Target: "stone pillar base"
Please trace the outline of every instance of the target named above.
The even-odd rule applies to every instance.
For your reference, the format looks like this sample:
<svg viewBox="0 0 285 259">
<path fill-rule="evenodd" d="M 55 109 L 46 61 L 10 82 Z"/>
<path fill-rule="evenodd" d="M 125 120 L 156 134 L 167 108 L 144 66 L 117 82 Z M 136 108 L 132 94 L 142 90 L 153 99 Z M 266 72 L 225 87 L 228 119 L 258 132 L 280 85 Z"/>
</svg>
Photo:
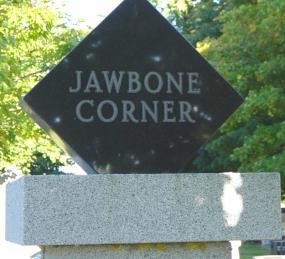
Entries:
<svg viewBox="0 0 285 259">
<path fill-rule="evenodd" d="M 141 259 L 145 258 L 152 259 L 206 259 L 214 258 L 219 259 L 231 259 L 231 246 L 229 242 L 210 242 L 208 243 L 189 243 L 147 244 L 125 245 L 121 244 L 117 245 L 90 245 L 68 246 L 46 246 L 42 247 L 43 255 L 43 259 L 119 259 Z"/>
<path fill-rule="evenodd" d="M 118 174 L 82 176 L 27 176 L 7 185 L 6 220 L 6 240 L 24 245 L 52 246 L 79 245 L 124 244 L 159 243 L 212 242 L 234 240 L 273 240 L 281 238 L 280 183 L 280 175 L 273 173 L 263 173 L 255 174 L 249 173 L 199 174 L 132 174 L 126 175 Z"/>
</svg>

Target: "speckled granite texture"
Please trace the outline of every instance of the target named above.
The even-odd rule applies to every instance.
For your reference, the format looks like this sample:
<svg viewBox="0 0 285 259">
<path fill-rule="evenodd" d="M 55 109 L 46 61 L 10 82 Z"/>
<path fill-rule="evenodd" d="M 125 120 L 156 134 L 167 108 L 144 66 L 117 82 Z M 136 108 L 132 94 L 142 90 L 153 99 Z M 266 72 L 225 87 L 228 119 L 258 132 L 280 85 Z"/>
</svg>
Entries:
<svg viewBox="0 0 285 259">
<path fill-rule="evenodd" d="M 24 177 L 12 183 L 7 186 L 6 240 L 25 245 L 67 245 L 112 244 L 160 243 L 183 242 L 199 242 L 233 240 L 279 239 L 281 235 L 280 188 L 280 178 L 278 173 L 226 173 L 222 174 L 123 174 L 79 176 L 30 176 Z"/>
<path fill-rule="evenodd" d="M 196 259 L 231 259 L 231 247 L 229 242 L 220 242 L 218 243 L 196 243 L 174 244 L 151 244 L 129 245 L 104 245 L 82 246 L 57 246 L 45 247 L 43 250 L 43 255 L 44 259 L 121 259 Z"/>
</svg>

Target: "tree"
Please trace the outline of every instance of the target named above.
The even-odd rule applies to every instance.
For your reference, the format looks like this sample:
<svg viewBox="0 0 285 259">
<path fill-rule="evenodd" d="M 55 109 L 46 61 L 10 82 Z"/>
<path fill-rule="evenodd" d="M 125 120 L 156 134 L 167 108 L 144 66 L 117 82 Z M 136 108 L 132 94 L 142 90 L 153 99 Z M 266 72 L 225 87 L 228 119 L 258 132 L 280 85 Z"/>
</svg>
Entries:
<svg viewBox="0 0 285 259">
<path fill-rule="evenodd" d="M 197 42 L 201 41 L 208 37 L 216 38 L 216 37 L 220 36 L 221 22 L 217 18 L 223 9 L 225 5 L 222 1 L 206 0 L 202 0 L 198 1 L 190 0 L 169 0 L 165 13 L 171 23 L 195 46 Z"/>
<path fill-rule="evenodd" d="M 34 152 L 31 161 L 29 161 L 27 165 L 29 169 L 29 173 L 32 175 L 40 175 L 44 173 L 45 174 L 51 174 L 58 175 L 63 173 L 60 170 L 60 166 L 62 166 L 64 164 L 57 159 L 56 161 L 52 161 L 47 155 L 39 152 Z"/>
<path fill-rule="evenodd" d="M 61 155 L 61 151 L 52 143 L 47 135 L 30 119 L 22 112 L 18 105 L 19 101 L 23 96 L 26 93 L 73 47 L 79 42 L 83 35 L 83 31 L 69 28 L 65 25 L 58 11 L 48 8 L 48 1 L 14 0 L 0 0 L 0 97 L 1 101 L 0 112 L 0 168 L 2 172 L 11 165 L 16 167 L 24 172 L 28 172 L 29 168 L 27 163 L 35 152 L 39 152 L 44 154 L 49 157 L 52 161 L 56 161 Z"/>
<path fill-rule="evenodd" d="M 210 172 L 233 171 L 250 171 L 254 172 L 265 171 L 274 171 L 281 172 L 283 177 L 283 192 L 285 188 L 284 176 L 285 172 L 285 57 L 285 2 L 277 0 L 260 0 L 258 1 L 243 1 L 219 17 L 219 21 L 223 23 L 222 35 L 217 39 L 208 39 L 198 44 L 198 48 L 203 54 L 245 98 L 245 102 L 233 116 L 223 126 L 213 140 L 200 151 L 200 155 L 194 162 L 194 170 Z"/>
</svg>

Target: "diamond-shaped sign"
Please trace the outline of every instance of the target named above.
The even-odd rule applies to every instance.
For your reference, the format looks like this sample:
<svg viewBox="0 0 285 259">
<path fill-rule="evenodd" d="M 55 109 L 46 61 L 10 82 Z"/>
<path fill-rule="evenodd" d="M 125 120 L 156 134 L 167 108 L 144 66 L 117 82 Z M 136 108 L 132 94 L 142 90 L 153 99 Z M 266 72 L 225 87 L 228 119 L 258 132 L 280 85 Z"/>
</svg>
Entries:
<svg viewBox="0 0 285 259">
<path fill-rule="evenodd" d="M 21 106 L 38 124 L 48 132 L 58 145 L 71 155 L 87 173 L 103 172 L 120 173 L 152 173 L 181 172 L 193 157 L 198 148 L 207 141 L 214 132 L 242 102 L 242 98 L 160 14 L 147 0 L 125 0 L 39 83 L 24 97 Z"/>
</svg>

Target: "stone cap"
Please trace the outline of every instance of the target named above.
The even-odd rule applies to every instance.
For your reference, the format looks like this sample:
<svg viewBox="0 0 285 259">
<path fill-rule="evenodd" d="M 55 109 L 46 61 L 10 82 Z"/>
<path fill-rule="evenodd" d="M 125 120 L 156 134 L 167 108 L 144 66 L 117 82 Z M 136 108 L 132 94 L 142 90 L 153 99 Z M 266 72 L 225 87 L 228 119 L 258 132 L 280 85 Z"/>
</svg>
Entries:
<svg viewBox="0 0 285 259">
<path fill-rule="evenodd" d="M 159 243 L 184 242 L 196 242 L 238 240 L 281 239 L 280 180 L 279 173 L 246 173 L 192 174 L 186 174 L 118 174 L 78 176 L 29 176 L 23 177 L 7 185 L 6 194 L 6 240 L 24 245 L 65 245 L 110 244 Z"/>
</svg>

